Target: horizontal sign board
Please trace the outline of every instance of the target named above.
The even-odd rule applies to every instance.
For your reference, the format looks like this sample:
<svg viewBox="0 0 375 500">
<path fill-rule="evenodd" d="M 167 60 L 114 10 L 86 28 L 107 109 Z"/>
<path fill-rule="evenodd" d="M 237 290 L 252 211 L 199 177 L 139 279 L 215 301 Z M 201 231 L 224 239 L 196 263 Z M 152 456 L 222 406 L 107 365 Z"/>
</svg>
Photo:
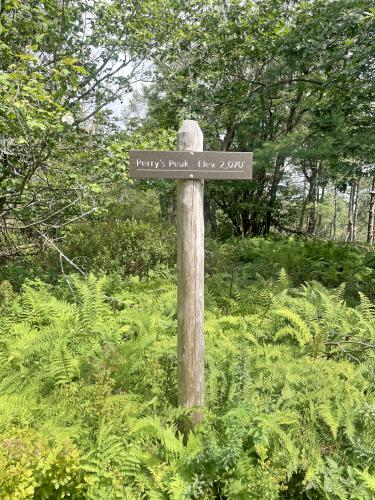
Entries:
<svg viewBox="0 0 375 500">
<path fill-rule="evenodd" d="M 222 179 L 231 180 L 252 178 L 252 153 L 232 152 L 209 152 L 169 151 L 129 151 L 130 165 L 130 176 L 140 178 L 164 178 L 187 179 Z"/>
</svg>

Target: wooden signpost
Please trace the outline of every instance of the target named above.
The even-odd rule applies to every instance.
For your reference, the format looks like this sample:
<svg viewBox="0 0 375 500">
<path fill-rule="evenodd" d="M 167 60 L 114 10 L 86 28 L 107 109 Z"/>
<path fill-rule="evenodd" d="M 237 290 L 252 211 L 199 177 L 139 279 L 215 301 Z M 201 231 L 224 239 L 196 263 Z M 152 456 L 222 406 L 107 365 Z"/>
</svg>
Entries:
<svg viewBox="0 0 375 500">
<path fill-rule="evenodd" d="M 185 120 L 177 135 L 177 151 L 130 151 L 130 177 L 155 178 L 170 178 L 177 179 L 177 269 L 178 273 L 177 316 L 178 329 L 177 346 L 178 401 L 180 406 L 193 408 L 204 406 L 204 332 L 203 328 L 204 310 L 204 229 L 203 206 L 203 179 L 250 179 L 252 175 L 252 153 L 203 152 L 203 134 L 197 122 L 192 120 Z M 193 424 L 200 420 L 200 411 L 195 411 L 192 416 Z"/>
</svg>

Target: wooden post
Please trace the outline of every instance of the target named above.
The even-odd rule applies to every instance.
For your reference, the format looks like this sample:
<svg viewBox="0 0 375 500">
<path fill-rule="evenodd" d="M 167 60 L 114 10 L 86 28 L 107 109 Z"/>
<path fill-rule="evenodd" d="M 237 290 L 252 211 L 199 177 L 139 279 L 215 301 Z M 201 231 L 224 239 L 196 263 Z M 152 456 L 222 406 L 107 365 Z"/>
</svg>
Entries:
<svg viewBox="0 0 375 500">
<path fill-rule="evenodd" d="M 204 332 L 203 328 L 204 310 L 204 232 L 203 195 L 204 185 L 202 179 L 194 179 L 192 174 L 190 179 L 177 180 L 177 262 L 178 282 L 177 305 L 177 320 L 178 326 L 177 349 L 178 401 L 180 406 L 189 408 L 202 407 L 204 403 Z M 197 122 L 192 120 L 185 120 L 177 135 L 177 150 L 182 151 L 203 151 L 203 134 Z M 202 419 L 199 410 L 192 413 L 192 423 L 196 424 Z"/>
<path fill-rule="evenodd" d="M 177 135 L 178 142 L 177 147 L 178 151 L 129 151 L 130 176 L 137 178 L 168 178 L 177 179 L 177 231 L 178 243 L 177 268 L 178 274 L 177 319 L 178 327 L 177 352 L 178 402 L 180 406 L 192 409 L 191 418 L 188 422 L 181 422 L 180 427 L 186 441 L 190 428 L 202 419 L 202 408 L 204 404 L 204 331 L 203 327 L 204 313 L 204 238 L 203 179 L 216 179 L 235 180 L 252 178 L 252 153 L 236 152 L 203 152 L 203 135 L 197 122 L 192 120 L 185 120 Z"/>
</svg>

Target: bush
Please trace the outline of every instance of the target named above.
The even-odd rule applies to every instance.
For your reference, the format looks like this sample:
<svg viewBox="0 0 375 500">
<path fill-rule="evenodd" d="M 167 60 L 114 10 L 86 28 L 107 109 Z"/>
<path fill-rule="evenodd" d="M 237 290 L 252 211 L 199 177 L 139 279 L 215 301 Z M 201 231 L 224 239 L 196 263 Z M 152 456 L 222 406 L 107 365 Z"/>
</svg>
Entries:
<svg viewBox="0 0 375 500">
<path fill-rule="evenodd" d="M 118 222 L 101 222 L 93 224 L 79 224 L 70 228 L 63 246 L 65 254 L 84 270 L 105 273 L 118 273 L 122 275 L 144 275 L 159 265 L 173 265 L 175 261 L 175 231 L 170 225 L 159 225 L 140 222 L 132 220 Z"/>
<path fill-rule="evenodd" d="M 358 301 L 360 291 L 375 301 L 375 253 L 373 248 L 365 246 L 362 248 L 347 244 L 291 237 L 285 238 L 258 238 L 232 239 L 222 245 L 211 241 L 207 261 L 207 268 L 210 274 L 225 272 L 230 279 L 233 272 L 235 282 L 253 280 L 257 274 L 276 277 L 282 268 L 286 270 L 293 284 L 297 286 L 307 281 L 317 281 L 329 288 L 336 288 L 345 282 L 346 288 L 345 293 L 346 299 L 353 303 Z"/>
<path fill-rule="evenodd" d="M 44 499 L 49 498 L 60 499 L 68 497 L 73 499 L 84 498 L 88 485 L 85 480 L 84 471 L 80 463 L 80 454 L 77 447 L 68 440 L 60 442 L 53 437 L 47 438 L 40 433 L 32 429 L 10 428 L 7 432 L 3 432 L 0 436 L 0 491 L 2 500 L 31 499 Z"/>
</svg>

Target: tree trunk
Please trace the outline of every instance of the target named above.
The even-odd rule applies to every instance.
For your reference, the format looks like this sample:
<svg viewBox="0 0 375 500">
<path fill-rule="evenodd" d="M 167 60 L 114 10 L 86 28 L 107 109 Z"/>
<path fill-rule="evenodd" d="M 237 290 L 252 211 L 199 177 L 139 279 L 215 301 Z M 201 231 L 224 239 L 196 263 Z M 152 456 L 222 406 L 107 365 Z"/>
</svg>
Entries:
<svg viewBox="0 0 375 500">
<path fill-rule="evenodd" d="M 323 185 L 320 191 L 319 187 L 317 190 L 317 204 L 322 204 L 324 201 L 325 190 L 325 186 Z M 320 213 L 317 218 L 317 221 L 315 231 L 315 235 L 320 230 L 322 221 L 322 217 L 321 213 Z"/>
<path fill-rule="evenodd" d="M 334 212 L 331 227 L 331 232 L 330 237 L 332 240 L 336 240 L 337 222 L 337 210 L 338 206 L 337 199 L 337 188 L 335 185 L 334 192 Z"/>
<path fill-rule="evenodd" d="M 273 210 L 275 205 L 277 192 L 278 187 L 281 180 L 284 172 L 285 160 L 284 156 L 278 154 L 276 160 L 275 165 L 275 169 L 271 186 L 269 194 L 269 198 L 265 220 L 264 235 L 270 234 L 269 233 L 272 222 Z"/>
<path fill-rule="evenodd" d="M 277 190 L 284 173 L 285 167 L 285 157 L 279 153 L 276 158 L 275 169 L 273 178 L 272 183 L 269 194 L 269 200 L 265 219 L 264 230 L 264 234 L 269 234 L 270 228 L 272 223 L 272 219 L 274 207 L 276 202 Z M 297 105 L 299 104 L 303 95 L 303 90 L 299 89 L 297 93 L 296 97 L 293 103 L 290 108 L 288 117 L 286 122 L 285 135 L 287 135 L 292 132 L 298 121 L 298 119 L 296 120 Z"/>
<path fill-rule="evenodd" d="M 234 139 L 235 133 L 236 124 L 232 124 L 227 127 L 226 133 L 223 140 L 222 146 L 222 150 L 224 151 L 228 151 Z"/>
<path fill-rule="evenodd" d="M 372 185 L 370 193 L 370 204 L 369 209 L 368 224 L 367 241 L 370 245 L 374 243 L 374 232 L 375 210 L 375 174 L 372 179 Z"/>
<path fill-rule="evenodd" d="M 217 230 L 217 221 L 216 212 L 217 206 L 214 200 L 210 200 L 209 207 L 209 214 L 210 228 L 210 232 L 212 239 L 216 238 Z"/>
<path fill-rule="evenodd" d="M 249 233 L 250 228 L 251 224 L 250 215 L 250 211 L 246 209 L 243 209 L 241 212 L 241 218 L 242 236 L 244 237 L 248 235 Z"/>
<path fill-rule="evenodd" d="M 358 215 L 359 195 L 360 183 L 360 179 L 357 179 L 355 182 L 354 206 L 353 209 L 353 242 L 356 242 L 357 238 L 357 232 L 358 226 L 357 228 Z"/>
<path fill-rule="evenodd" d="M 353 199 L 354 191 L 353 184 L 351 184 L 349 199 L 348 208 L 348 222 L 347 229 L 346 242 L 350 242 L 352 241 L 353 233 Z"/>
<path fill-rule="evenodd" d="M 354 243 L 356 240 L 357 225 L 358 203 L 359 180 L 353 180 L 351 183 L 351 187 L 350 192 L 348 210 L 348 220 L 347 231 L 346 242 Z"/>
<path fill-rule="evenodd" d="M 216 204 L 214 200 L 211 200 L 205 193 L 204 200 L 204 219 L 206 231 L 212 238 L 216 237 L 217 228 L 216 211 Z M 207 230 L 209 227 L 209 233 Z"/>
<path fill-rule="evenodd" d="M 321 172 L 322 168 L 322 162 L 317 162 L 313 160 L 309 162 L 310 166 L 311 174 L 307 175 L 306 171 L 304 170 L 305 175 L 309 183 L 309 190 L 308 195 L 306 200 L 306 204 L 311 203 L 312 205 L 309 211 L 307 226 L 307 233 L 311 235 L 315 235 L 316 231 L 317 223 L 316 210 L 318 198 L 318 184 L 319 176 Z"/>
<path fill-rule="evenodd" d="M 308 220 L 307 233 L 311 235 L 315 235 L 317 223 L 316 214 L 317 199 L 316 186 L 313 186 L 312 194 L 311 199 L 312 197 L 312 205 L 309 211 L 309 216 Z"/>
<path fill-rule="evenodd" d="M 317 196 L 316 179 L 317 175 L 315 170 L 310 178 L 310 183 L 309 190 L 307 198 L 306 203 L 310 203 L 313 205 L 309 208 L 309 212 L 307 224 L 307 234 L 313 235 L 315 231 L 316 223 L 316 200 Z"/>
<path fill-rule="evenodd" d="M 306 186 L 306 179 L 304 180 L 303 189 L 303 200 L 301 209 L 301 213 L 300 217 L 299 224 L 297 231 L 299 232 L 303 232 L 305 214 L 307 203 L 307 196 L 305 196 Z"/>
</svg>

